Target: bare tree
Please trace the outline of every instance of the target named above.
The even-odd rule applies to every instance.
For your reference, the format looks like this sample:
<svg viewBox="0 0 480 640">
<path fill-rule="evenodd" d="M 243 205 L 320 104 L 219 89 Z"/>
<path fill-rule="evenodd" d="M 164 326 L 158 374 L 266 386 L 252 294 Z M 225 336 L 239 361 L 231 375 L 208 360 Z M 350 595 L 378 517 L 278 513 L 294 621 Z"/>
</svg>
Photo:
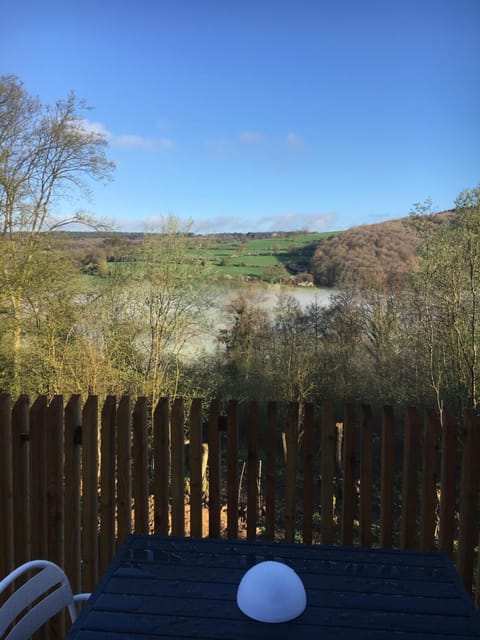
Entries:
<svg viewBox="0 0 480 640">
<path fill-rule="evenodd" d="M 72 94 L 52 107 L 29 95 L 18 78 L 14 76 L 0 76 L 0 280 L 1 288 L 0 309 L 4 318 L 9 319 L 3 326 L 13 333 L 8 341 L 11 346 L 11 376 L 15 381 L 18 376 L 18 365 L 22 336 L 22 315 L 29 292 L 35 286 L 36 256 L 42 255 L 46 233 L 72 223 L 95 224 L 92 218 L 80 210 L 56 218 L 55 213 L 60 202 L 77 195 L 89 196 L 89 180 L 108 180 L 114 167 L 105 154 L 107 139 L 99 131 L 89 127 L 80 114 L 87 107 Z"/>
</svg>

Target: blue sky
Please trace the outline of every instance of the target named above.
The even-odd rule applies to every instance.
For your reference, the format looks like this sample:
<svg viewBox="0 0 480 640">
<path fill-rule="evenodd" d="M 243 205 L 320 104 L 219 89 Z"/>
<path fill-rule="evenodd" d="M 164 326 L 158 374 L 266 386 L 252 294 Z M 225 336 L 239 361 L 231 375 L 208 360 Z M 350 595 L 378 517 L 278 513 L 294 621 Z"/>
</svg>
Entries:
<svg viewBox="0 0 480 640">
<path fill-rule="evenodd" d="M 93 201 L 68 204 L 85 207 L 96 216 L 114 221 L 120 230 L 140 230 L 166 215 L 192 221 L 197 232 L 295 229 L 324 230 L 342 229 L 407 215 L 414 204 L 431 197 L 437 210 L 449 208 L 460 191 L 479 185 L 480 175 L 480 0 L 134 0 L 18 0 L 4 3 L 0 22 L 0 73 L 16 73 L 28 91 L 49 104 L 73 91 L 93 107 L 87 119 L 109 137 L 109 156 L 118 164 L 112 183 L 92 187 Z"/>
</svg>

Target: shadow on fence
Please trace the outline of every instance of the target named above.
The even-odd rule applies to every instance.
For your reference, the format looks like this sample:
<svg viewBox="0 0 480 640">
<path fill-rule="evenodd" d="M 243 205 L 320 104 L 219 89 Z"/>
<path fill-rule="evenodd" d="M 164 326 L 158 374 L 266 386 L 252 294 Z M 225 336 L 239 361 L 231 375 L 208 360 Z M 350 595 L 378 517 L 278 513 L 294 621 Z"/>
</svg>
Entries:
<svg viewBox="0 0 480 640">
<path fill-rule="evenodd" d="M 119 542 L 130 532 L 236 538 L 240 536 L 312 543 L 431 549 L 451 554 L 466 588 L 475 595 L 477 608 L 480 603 L 479 573 L 475 554 L 478 541 L 478 496 L 480 469 L 480 419 L 473 411 L 466 411 L 461 426 L 448 409 L 439 417 L 431 410 L 420 416 L 415 408 L 408 408 L 400 421 L 388 405 L 377 417 L 370 406 L 346 405 L 340 420 L 327 401 L 317 410 L 312 403 L 240 403 L 232 399 L 223 407 L 215 399 L 206 410 L 198 398 L 187 406 L 183 399 L 163 399 L 153 408 L 146 398 L 108 397 L 100 407 L 98 396 L 89 396 L 83 404 L 79 395 L 68 398 L 39 396 L 32 404 L 26 395 L 14 401 L 7 395 L 0 395 L 0 466 L 1 480 L 0 575 L 31 558 L 47 558 L 64 566 L 75 592 L 91 590 L 110 561 Z"/>
</svg>

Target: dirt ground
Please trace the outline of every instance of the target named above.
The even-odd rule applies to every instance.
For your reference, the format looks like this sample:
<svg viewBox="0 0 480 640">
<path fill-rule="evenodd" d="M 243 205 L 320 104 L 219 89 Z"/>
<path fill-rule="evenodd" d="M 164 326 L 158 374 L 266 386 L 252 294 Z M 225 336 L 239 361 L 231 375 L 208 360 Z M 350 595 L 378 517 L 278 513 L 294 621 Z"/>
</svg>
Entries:
<svg viewBox="0 0 480 640">
<path fill-rule="evenodd" d="M 204 506 L 202 509 L 202 537 L 208 537 L 209 533 L 209 514 L 208 507 Z M 221 536 L 226 538 L 227 534 L 227 508 L 225 505 L 221 510 L 220 516 Z M 190 536 L 190 506 L 187 502 L 185 505 L 185 536 Z M 238 527 L 238 538 L 241 539 L 246 537 L 246 523 L 244 523 L 239 520 Z M 154 533 L 153 499 L 151 498 L 149 524 L 150 533 Z"/>
<path fill-rule="evenodd" d="M 209 533 L 208 529 L 209 515 L 208 507 L 202 507 L 202 536 L 207 537 Z M 227 535 L 227 510 L 225 506 L 221 511 L 220 517 L 221 533 L 222 537 Z M 185 535 L 190 535 L 190 504 L 185 504 Z M 246 524 L 245 526 L 239 521 L 238 538 L 246 538 Z"/>
</svg>

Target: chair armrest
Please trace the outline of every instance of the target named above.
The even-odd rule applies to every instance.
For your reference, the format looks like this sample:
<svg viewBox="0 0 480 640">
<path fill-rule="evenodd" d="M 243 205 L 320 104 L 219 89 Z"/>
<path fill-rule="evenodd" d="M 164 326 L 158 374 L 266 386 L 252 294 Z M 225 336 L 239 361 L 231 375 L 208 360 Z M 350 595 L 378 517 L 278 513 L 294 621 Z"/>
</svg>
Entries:
<svg viewBox="0 0 480 640">
<path fill-rule="evenodd" d="M 89 599 L 91 595 L 91 593 L 81 593 L 73 596 L 74 601 L 77 602 L 81 601 L 85 601 Z"/>
</svg>

